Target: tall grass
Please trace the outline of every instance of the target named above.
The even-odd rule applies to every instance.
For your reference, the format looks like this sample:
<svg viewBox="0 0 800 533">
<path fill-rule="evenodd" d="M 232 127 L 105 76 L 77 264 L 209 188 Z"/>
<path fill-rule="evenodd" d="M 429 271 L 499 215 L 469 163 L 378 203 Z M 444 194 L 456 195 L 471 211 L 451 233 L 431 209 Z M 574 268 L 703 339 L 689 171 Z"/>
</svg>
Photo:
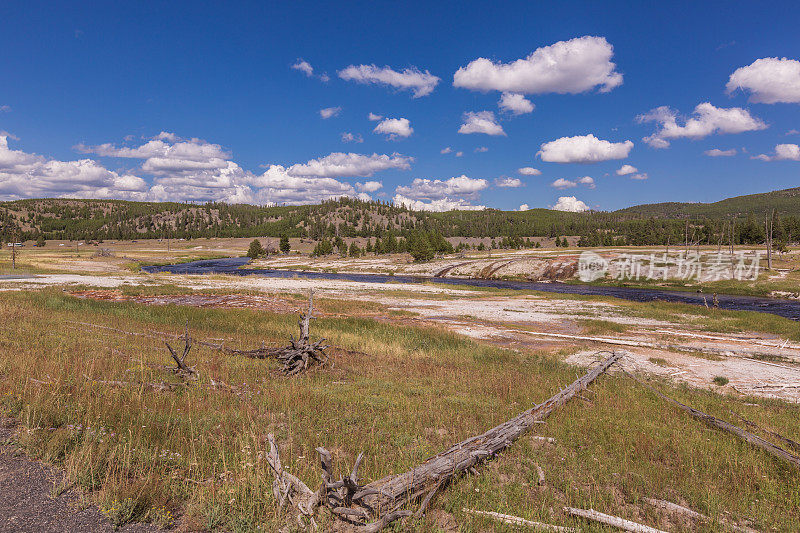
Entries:
<svg viewBox="0 0 800 533">
<path fill-rule="evenodd" d="M 38 293 L 0 294 L 0 404 L 4 413 L 21 421 L 18 444 L 31 455 L 64 467 L 70 481 L 88 492 L 117 524 L 137 519 L 173 524 L 177 515 L 187 528 L 274 531 L 284 523 L 271 492 L 271 475 L 264 459 L 266 433 L 275 432 L 286 467 L 313 486 L 320 479 L 314 447 L 324 446 L 332 451 L 337 471 L 347 470 L 360 450 L 366 453 L 363 475 L 371 479 L 405 470 L 448 446 L 499 423 L 553 394 L 580 372 L 547 353 L 509 351 L 478 343 L 439 329 L 410 327 L 363 318 L 323 318 L 313 322 L 312 335 L 326 337 L 332 345 L 333 366 L 291 379 L 280 377 L 274 362 L 233 357 L 196 345 L 186 361 L 200 372 L 197 382 L 163 393 L 135 385 L 115 386 L 105 382 L 179 382 L 179 378 L 159 366 L 170 363 L 162 342 L 146 337 L 125 335 L 74 324 L 78 320 L 139 332 L 157 331 L 181 333 L 187 320 L 195 338 L 223 338 L 240 347 L 284 343 L 297 326 L 295 316 L 245 310 L 220 310 L 82 300 L 49 289 Z M 432 505 L 453 513 L 462 531 L 509 530 L 459 511 L 463 507 L 511 513 L 559 524 L 576 523 L 559 511 L 562 505 L 584 506 L 687 532 L 691 525 L 666 523 L 664 516 L 638 502 L 645 496 L 674 500 L 714 516 L 750 517 L 759 528 L 789 531 L 800 521 L 800 474 L 730 436 L 705 428 L 622 376 L 604 376 L 580 399 L 562 408 L 538 431 L 556 439 L 554 446 L 525 438 L 474 474 L 461 479 L 439 495 Z M 795 407 L 774 401 L 736 399 L 662 383 L 658 385 L 680 400 L 726 419 L 728 408 L 799 441 L 800 427 Z M 406 526 L 413 531 L 434 531 L 433 518 L 412 521 Z M 547 483 L 537 486 L 534 462 L 546 471 Z M 334 309 L 337 302 L 326 301 L 325 309 Z"/>
</svg>

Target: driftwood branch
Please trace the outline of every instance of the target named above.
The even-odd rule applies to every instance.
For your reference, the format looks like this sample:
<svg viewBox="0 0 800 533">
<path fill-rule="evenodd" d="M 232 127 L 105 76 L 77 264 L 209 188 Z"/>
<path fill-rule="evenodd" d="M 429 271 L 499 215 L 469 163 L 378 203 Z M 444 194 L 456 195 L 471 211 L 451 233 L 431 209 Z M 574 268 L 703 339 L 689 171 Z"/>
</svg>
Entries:
<svg viewBox="0 0 800 533">
<path fill-rule="evenodd" d="M 645 502 L 653 506 L 675 514 L 679 514 L 698 521 L 713 523 L 714 521 L 711 517 L 695 511 L 686 507 L 668 501 L 650 498 L 644 498 Z M 718 522 L 739 533 L 759 533 L 751 528 L 739 526 L 727 520 L 721 519 Z"/>
<path fill-rule="evenodd" d="M 786 437 L 768 429 L 764 428 L 734 412 L 735 411 L 730 411 L 733 415 L 742 421 L 746 426 L 751 427 L 771 436 L 784 444 L 796 452 L 800 453 L 800 443 Z"/>
<path fill-rule="evenodd" d="M 482 511 L 465 508 L 461 510 L 466 513 L 490 518 L 499 522 L 518 526 L 529 527 L 535 530 L 556 532 L 560 533 L 579 532 L 579 529 L 571 527 L 557 526 L 549 524 L 532 521 L 511 515 L 487 511 Z"/>
<path fill-rule="evenodd" d="M 192 346 L 192 338 L 189 336 L 188 321 L 187 322 L 184 338 L 184 347 L 182 355 L 179 357 L 167 341 L 164 341 L 171 355 L 177 366 L 176 371 L 183 376 L 189 376 L 195 374 L 195 370 L 194 367 L 190 367 L 185 364 L 185 360 Z"/>
<path fill-rule="evenodd" d="M 599 512 L 592 509 L 581 509 L 569 507 L 564 507 L 565 512 L 573 516 L 578 516 L 622 529 L 634 533 L 667 533 L 661 530 L 621 518 Z"/>
<path fill-rule="evenodd" d="M 761 438 L 730 423 L 698 410 L 677 401 L 667 396 L 648 384 L 643 382 L 625 370 L 626 374 L 640 384 L 644 386 L 661 398 L 688 413 L 693 417 L 704 422 L 710 426 L 714 427 L 735 435 L 749 443 L 764 450 L 772 455 L 788 462 L 797 468 L 800 468 L 800 457 L 797 456 Z"/>
</svg>

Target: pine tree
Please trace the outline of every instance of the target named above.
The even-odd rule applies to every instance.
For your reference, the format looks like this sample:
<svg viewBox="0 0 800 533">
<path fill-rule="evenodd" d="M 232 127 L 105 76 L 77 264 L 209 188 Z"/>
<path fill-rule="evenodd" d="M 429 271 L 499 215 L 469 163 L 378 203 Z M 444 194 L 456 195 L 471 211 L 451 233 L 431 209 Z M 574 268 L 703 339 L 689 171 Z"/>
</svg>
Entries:
<svg viewBox="0 0 800 533">
<path fill-rule="evenodd" d="M 250 244 L 247 254 L 247 257 L 254 259 L 258 258 L 266 253 L 263 247 L 258 239 L 254 239 Z"/>
<path fill-rule="evenodd" d="M 285 254 L 289 253 L 291 248 L 288 236 L 284 235 L 282 237 L 281 235 L 279 247 L 281 252 Z"/>
</svg>

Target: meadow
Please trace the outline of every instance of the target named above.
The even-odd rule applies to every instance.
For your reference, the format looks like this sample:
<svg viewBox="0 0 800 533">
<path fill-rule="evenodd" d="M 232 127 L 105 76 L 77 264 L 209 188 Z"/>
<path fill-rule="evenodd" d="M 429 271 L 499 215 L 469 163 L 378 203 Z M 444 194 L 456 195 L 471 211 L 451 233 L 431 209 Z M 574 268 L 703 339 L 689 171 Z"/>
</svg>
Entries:
<svg viewBox="0 0 800 533">
<path fill-rule="evenodd" d="M 328 338 L 332 364 L 291 379 L 281 376 L 276 361 L 240 358 L 195 343 L 186 361 L 198 371 L 198 379 L 185 381 L 166 368 L 172 364 L 164 344 L 152 332 L 180 335 L 188 320 L 190 336 L 246 348 L 283 345 L 297 329 L 296 315 L 247 310 L 197 308 L 83 300 L 56 290 L 0 293 L 0 410 L 21 423 L 15 441 L 26 454 L 64 468 L 68 479 L 118 524 L 141 520 L 187 530 L 274 531 L 288 524 L 271 493 L 272 474 L 265 460 L 267 433 L 274 433 L 286 468 L 315 488 L 320 476 L 315 448 L 324 445 L 334 456 L 334 472 L 348 471 L 359 451 L 366 454 L 361 474 L 368 480 L 403 471 L 457 442 L 479 433 L 548 398 L 584 371 L 561 362 L 564 354 L 528 350 L 512 351 L 477 342 L 439 328 L 404 325 L 360 316 L 351 302 L 320 300 L 321 311 L 337 315 L 313 321 L 312 338 Z M 462 508 L 509 513 L 533 520 L 600 531 L 599 527 L 564 515 L 562 506 L 591 508 L 672 531 L 724 531 L 721 523 L 695 524 L 642 503 L 646 496 L 677 502 L 717 519 L 728 519 L 763 530 L 792 531 L 800 519 L 800 472 L 736 438 L 699 424 L 619 372 L 600 377 L 582 396 L 558 410 L 534 435 L 555 438 L 553 443 L 525 436 L 508 450 L 452 484 L 435 498 L 426 517 L 393 525 L 395 531 L 512 531 L 510 527 L 462 512 Z M 652 379 L 653 385 L 680 401 L 727 420 L 733 412 L 795 440 L 800 440 L 797 407 L 775 400 L 727 396 Z M 146 335 L 132 335 L 91 327 L 86 322 Z M 540 485 L 536 465 L 544 471 L 546 481 Z"/>
</svg>

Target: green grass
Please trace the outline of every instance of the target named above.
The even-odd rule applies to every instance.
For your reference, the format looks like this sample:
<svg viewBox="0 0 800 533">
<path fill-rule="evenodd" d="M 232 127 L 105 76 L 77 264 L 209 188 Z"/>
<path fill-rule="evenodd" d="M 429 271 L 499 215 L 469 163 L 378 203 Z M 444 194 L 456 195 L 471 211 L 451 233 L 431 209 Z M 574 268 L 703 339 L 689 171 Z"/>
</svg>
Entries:
<svg viewBox="0 0 800 533">
<path fill-rule="evenodd" d="M 73 298 L 58 290 L 0 295 L 0 410 L 23 423 L 17 441 L 26 453 L 64 467 L 69 479 L 91 495 L 117 524 L 137 519 L 169 524 L 169 516 L 182 515 L 183 527 L 238 531 L 279 529 L 284 524 L 271 493 L 272 477 L 264 460 L 266 433 L 275 433 L 286 468 L 314 487 L 320 478 L 314 447 L 325 446 L 333 453 L 335 471 L 345 472 L 360 451 L 366 452 L 362 473 L 369 480 L 406 470 L 450 445 L 498 424 L 550 396 L 580 373 L 553 354 L 503 350 L 433 328 L 410 327 L 353 316 L 358 305 L 340 305 L 344 315 L 315 320 L 311 334 L 329 339 L 334 365 L 294 379 L 280 377 L 273 362 L 236 358 L 196 345 L 186 361 L 200 371 L 197 383 L 171 392 L 156 392 L 135 386 L 114 387 L 100 381 L 174 381 L 178 378 L 159 367 L 169 362 L 161 341 L 78 326 L 71 321 L 90 322 L 133 331 L 181 332 L 187 319 L 194 338 L 226 338 L 231 345 L 246 347 L 283 344 L 296 330 L 296 316 L 246 310 L 225 310 L 96 301 Z M 511 531 L 506 527 L 461 512 L 461 507 L 509 513 L 549 523 L 587 526 L 562 514 L 562 505 L 593 508 L 674 531 L 692 531 L 640 503 L 641 497 L 667 498 L 712 516 L 750 517 L 761 530 L 790 531 L 800 519 L 800 473 L 731 436 L 710 429 L 656 398 L 652 393 L 622 375 L 604 375 L 585 394 L 592 402 L 575 401 L 560 408 L 536 433 L 556 438 L 554 446 L 523 438 L 493 460 L 450 485 L 431 504 L 453 514 L 462 531 Z M 797 408 L 774 400 L 734 398 L 657 381 L 656 386 L 680 401 L 727 420 L 731 409 L 790 438 L 800 440 Z M 409 521 L 405 531 L 434 531 L 432 518 Z M 548 482 L 537 486 L 534 462 L 543 468 Z M 211 387 L 211 379 L 236 387 L 232 390 Z M 321 300 L 320 305 L 333 310 L 338 302 Z"/>
</svg>

